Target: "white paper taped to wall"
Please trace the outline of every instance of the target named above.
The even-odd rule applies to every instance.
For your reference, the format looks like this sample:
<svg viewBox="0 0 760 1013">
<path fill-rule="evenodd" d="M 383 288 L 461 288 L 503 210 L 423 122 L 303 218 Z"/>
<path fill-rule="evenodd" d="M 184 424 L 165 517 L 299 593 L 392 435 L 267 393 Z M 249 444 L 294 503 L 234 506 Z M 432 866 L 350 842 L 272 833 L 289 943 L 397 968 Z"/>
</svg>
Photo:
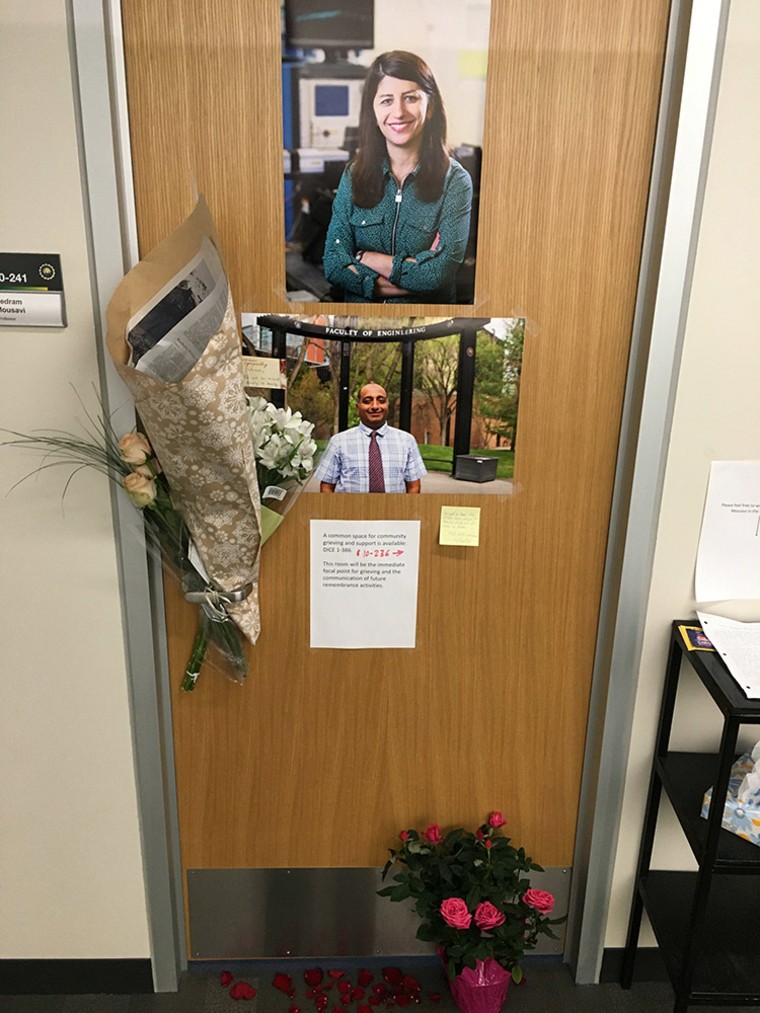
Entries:
<svg viewBox="0 0 760 1013">
<path fill-rule="evenodd" d="M 735 599 L 760 599 L 760 461 L 716 461 L 711 466 L 697 557 L 695 580 L 695 596 L 697 602 L 721 601 Z"/>
</svg>

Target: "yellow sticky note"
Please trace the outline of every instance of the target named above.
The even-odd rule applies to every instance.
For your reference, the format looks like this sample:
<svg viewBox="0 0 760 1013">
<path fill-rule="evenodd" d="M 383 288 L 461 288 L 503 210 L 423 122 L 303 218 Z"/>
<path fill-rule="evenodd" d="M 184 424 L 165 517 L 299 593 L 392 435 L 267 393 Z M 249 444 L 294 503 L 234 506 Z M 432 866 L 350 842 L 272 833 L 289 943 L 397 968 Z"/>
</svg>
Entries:
<svg viewBox="0 0 760 1013">
<path fill-rule="evenodd" d="M 480 507 L 465 507 L 441 506 L 439 545 L 479 546 Z"/>
<path fill-rule="evenodd" d="M 487 50 L 472 50 L 464 49 L 459 51 L 458 56 L 458 74 L 460 78 L 468 78 L 481 79 L 485 80 L 487 68 Z"/>
</svg>

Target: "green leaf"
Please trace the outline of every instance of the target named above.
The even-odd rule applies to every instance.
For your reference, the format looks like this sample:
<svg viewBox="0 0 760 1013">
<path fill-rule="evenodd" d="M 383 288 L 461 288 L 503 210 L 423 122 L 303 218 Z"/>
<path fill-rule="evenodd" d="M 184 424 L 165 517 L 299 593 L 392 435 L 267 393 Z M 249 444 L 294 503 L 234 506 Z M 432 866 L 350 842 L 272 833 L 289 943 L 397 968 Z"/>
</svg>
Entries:
<svg viewBox="0 0 760 1013">
<path fill-rule="evenodd" d="M 521 982 L 523 975 L 521 968 L 519 964 L 515 963 L 511 969 L 512 981 L 517 985 Z"/>
<path fill-rule="evenodd" d="M 389 894 L 391 901 L 398 902 L 407 899 L 411 895 L 409 887 L 407 883 L 401 883 L 401 884 L 391 889 Z"/>
<path fill-rule="evenodd" d="M 473 911 L 478 904 L 481 898 L 481 887 L 476 883 L 471 886 L 468 892 L 465 901 L 469 910 Z"/>
</svg>

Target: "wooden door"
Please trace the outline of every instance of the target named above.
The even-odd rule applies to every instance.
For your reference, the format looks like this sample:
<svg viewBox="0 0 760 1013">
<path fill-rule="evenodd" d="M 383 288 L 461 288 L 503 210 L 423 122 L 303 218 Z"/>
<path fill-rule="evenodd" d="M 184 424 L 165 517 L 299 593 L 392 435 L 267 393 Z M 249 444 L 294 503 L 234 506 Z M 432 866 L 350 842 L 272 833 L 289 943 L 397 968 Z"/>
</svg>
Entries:
<svg viewBox="0 0 760 1013">
<path fill-rule="evenodd" d="M 190 696 L 177 693 L 195 626 L 195 613 L 170 586 L 167 604 L 183 864 L 186 869 L 379 866 L 399 827 L 478 823 L 493 807 L 505 811 L 512 836 L 545 866 L 572 866 L 585 731 L 617 444 L 670 4 L 664 0 L 493 0 L 475 314 L 528 318 L 514 496 L 386 497 L 303 495 L 263 553 L 261 571 L 262 633 L 243 689 L 210 674 Z M 123 12 L 140 246 L 145 252 L 169 233 L 192 209 L 194 186 L 205 195 L 216 221 L 237 310 L 288 312 L 284 297 L 279 12 L 278 0 L 209 1 L 127 0 Z M 331 652 L 309 648 L 308 540 L 310 518 L 376 519 L 417 518 L 422 522 L 417 649 Z M 481 548 L 440 547 L 437 536 L 441 502 L 481 506 Z M 374 315 L 415 312 L 414 307 L 373 307 Z"/>
</svg>

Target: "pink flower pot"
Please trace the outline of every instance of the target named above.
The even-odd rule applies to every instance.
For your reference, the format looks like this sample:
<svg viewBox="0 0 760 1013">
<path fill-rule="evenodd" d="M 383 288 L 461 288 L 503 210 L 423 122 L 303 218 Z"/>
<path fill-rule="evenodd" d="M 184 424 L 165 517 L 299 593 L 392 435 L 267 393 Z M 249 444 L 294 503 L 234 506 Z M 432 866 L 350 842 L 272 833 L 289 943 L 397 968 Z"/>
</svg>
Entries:
<svg viewBox="0 0 760 1013">
<path fill-rule="evenodd" d="M 511 974 L 491 958 L 484 961 L 477 960 L 475 969 L 467 967 L 449 983 L 453 999 L 461 1013 L 498 1013 L 505 1001 Z"/>
</svg>

